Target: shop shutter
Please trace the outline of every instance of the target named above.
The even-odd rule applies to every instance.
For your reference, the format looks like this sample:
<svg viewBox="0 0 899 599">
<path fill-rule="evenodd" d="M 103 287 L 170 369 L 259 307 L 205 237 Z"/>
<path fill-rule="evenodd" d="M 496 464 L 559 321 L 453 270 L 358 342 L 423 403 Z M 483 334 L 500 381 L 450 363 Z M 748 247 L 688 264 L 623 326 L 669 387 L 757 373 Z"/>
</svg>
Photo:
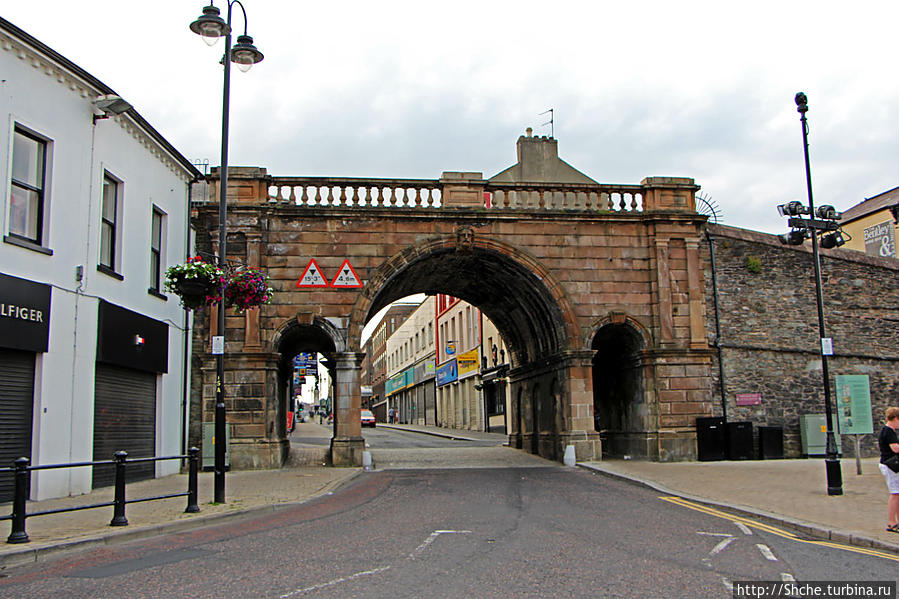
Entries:
<svg viewBox="0 0 899 599">
<path fill-rule="evenodd" d="M 35 353 L 0 348 L 0 466 L 5 467 L 12 466 L 14 460 L 20 457 L 31 457 L 31 450 L 33 413 L 33 397 L 35 366 Z M 11 501 L 13 497 L 14 479 L 11 473 L 2 473 L 0 477 L 0 502 Z"/>
<path fill-rule="evenodd" d="M 155 456 L 156 422 L 156 374 L 101 363 L 97 363 L 95 374 L 95 396 L 93 458 L 96 461 L 112 459 L 116 451 L 127 451 L 129 459 Z M 155 473 L 155 464 L 151 462 L 128 465 L 126 480 L 132 482 L 153 478 Z M 115 466 L 94 466 L 92 488 L 114 485 Z"/>
</svg>

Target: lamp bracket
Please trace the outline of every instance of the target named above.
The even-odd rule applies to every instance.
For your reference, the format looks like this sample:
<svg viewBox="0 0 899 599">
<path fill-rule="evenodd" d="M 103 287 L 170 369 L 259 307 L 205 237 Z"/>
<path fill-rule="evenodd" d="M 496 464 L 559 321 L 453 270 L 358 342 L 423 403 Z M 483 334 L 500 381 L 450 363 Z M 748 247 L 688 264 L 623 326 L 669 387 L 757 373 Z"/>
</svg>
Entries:
<svg viewBox="0 0 899 599">
<path fill-rule="evenodd" d="M 834 231 L 839 229 L 840 225 L 836 222 L 816 219 L 791 218 L 787 220 L 789 226 L 797 228 L 802 228 L 826 231 Z"/>
</svg>

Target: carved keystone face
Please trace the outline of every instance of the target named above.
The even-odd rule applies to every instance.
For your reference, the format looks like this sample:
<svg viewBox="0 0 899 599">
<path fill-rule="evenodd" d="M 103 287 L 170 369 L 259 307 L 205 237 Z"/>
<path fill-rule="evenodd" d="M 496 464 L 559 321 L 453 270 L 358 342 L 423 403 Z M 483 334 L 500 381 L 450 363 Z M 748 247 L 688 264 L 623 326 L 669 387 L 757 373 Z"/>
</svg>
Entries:
<svg viewBox="0 0 899 599">
<path fill-rule="evenodd" d="M 473 248 L 474 242 L 474 231 L 472 227 L 466 225 L 460 227 L 456 230 L 457 238 L 457 251 L 469 251 Z"/>
</svg>

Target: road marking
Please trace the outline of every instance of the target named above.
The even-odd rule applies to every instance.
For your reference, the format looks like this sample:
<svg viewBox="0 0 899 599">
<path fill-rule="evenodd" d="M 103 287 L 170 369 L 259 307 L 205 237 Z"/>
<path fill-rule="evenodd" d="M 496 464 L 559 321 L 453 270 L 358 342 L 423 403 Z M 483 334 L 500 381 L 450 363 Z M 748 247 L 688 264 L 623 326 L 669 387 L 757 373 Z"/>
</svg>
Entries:
<svg viewBox="0 0 899 599">
<path fill-rule="evenodd" d="M 392 566 L 383 567 L 356 573 L 349 576 L 339 578 L 323 583 L 300 589 L 284 594 L 280 595 L 279 599 L 284 599 L 305 593 L 347 582 L 360 577 L 376 574 L 390 569 Z"/>
<path fill-rule="evenodd" d="M 663 496 L 658 499 L 696 511 L 735 522 L 741 522 L 749 527 L 761 530 L 797 542 L 822 546 L 878 557 L 889 560 L 899 562 L 899 556 L 872 549 L 845 545 L 832 542 L 802 539 L 793 533 L 782 530 L 770 525 L 730 514 L 675 496 Z"/>
<path fill-rule="evenodd" d="M 415 559 L 417 555 L 421 554 L 428 546 L 442 534 L 470 534 L 472 531 L 464 530 L 436 530 L 429 535 L 427 539 L 418 546 L 409 556 L 410 559 Z"/>
<path fill-rule="evenodd" d="M 780 574 L 782 582 L 794 582 L 797 580 L 789 573 L 782 573 Z"/>
<path fill-rule="evenodd" d="M 711 550 L 709 555 L 715 555 L 721 551 L 725 548 L 732 542 L 736 539 L 734 537 L 730 537 L 722 540 Z"/>
<path fill-rule="evenodd" d="M 733 535 L 726 533 L 715 533 L 709 532 L 697 531 L 697 534 L 711 536 L 728 537 L 732 537 Z"/>
<path fill-rule="evenodd" d="M 767 545 L 761 544 L 756 544 L 756 546 L 765 558 L 770 561 L 778 561 L 777 557 L 773 553 Z"/>
<path fill-rule="evenodd" d="M 737 521 L 733 521 L 733 525 L 734 524 L 746 535 L 751 535 L 753 534 L 750 528 L 749 528 L 745 525 L 742 523 Z"/>
</svg>

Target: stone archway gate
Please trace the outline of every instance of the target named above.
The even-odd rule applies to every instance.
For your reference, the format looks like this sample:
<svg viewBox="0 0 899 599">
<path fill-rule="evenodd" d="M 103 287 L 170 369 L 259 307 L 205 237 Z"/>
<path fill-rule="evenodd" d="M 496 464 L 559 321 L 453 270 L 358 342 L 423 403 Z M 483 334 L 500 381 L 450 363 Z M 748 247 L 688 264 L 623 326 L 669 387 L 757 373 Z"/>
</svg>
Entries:
<svg viewBox="0 0 899 599">
<path fill-rule="evenodd" d="M 652 458 L 681 459 L 695 456 L 695 417 L 711 415 L 710 356 L 705 327 L 700 239 L 705 217 L 696 213 L 693 179 L 651 177 L 636 185 L 490 183 L 478 173 L 445 173 L 438 180 L 272 177 L 262 167 L 229 168 L 228 257 L 268 271 L 275 293 L 272 303 L 242 315 L 229 312 L 226 319 L 225 398 L 231 437 L 230 462 L 236 468 L 280 467 L 289 451 L 278 388 L 280 340 L 289 329 L 317 329 L 328 342 L 303 346 L 327 354 L 335 373 L 335 430 L 330 449 L 334 465 L 359 465 L 364 444 L 360 427 L 360 334 L 366 321 L 388 303 L 415 293 L 448 293 L 478 306 L 496 324 L 510 348 L 512 397 L 529 398 L 540 390 L 553 391 L 554 431 L 537 427 L 535 406 L 514 403 L 510 439 L 512 445 L 558 459 L 566 445 L 575 445 L 578 459 L 600 459 L 602 446 L 593 421 L 592 340 L 601 325 L 629 323 L 648 340 L 639 357 L 644 365 L 644 399 L 650 410 L 650 430 L 640 432 L 653 444 Z M 200 442 L 200 422 L 213 422 L 216 371 L 208 343 L 216 325 L 215 307 L 196 316 L 191 442 Z M 215 255 L 218 236 L 218 178 L 213 168 L 207 202 L 193 204 L 198 249 Z M 296 284 L 312 258 L 330 281 L 347 259 L 365 286 L 357 289 L 298 288 Z"/>
</svg>

